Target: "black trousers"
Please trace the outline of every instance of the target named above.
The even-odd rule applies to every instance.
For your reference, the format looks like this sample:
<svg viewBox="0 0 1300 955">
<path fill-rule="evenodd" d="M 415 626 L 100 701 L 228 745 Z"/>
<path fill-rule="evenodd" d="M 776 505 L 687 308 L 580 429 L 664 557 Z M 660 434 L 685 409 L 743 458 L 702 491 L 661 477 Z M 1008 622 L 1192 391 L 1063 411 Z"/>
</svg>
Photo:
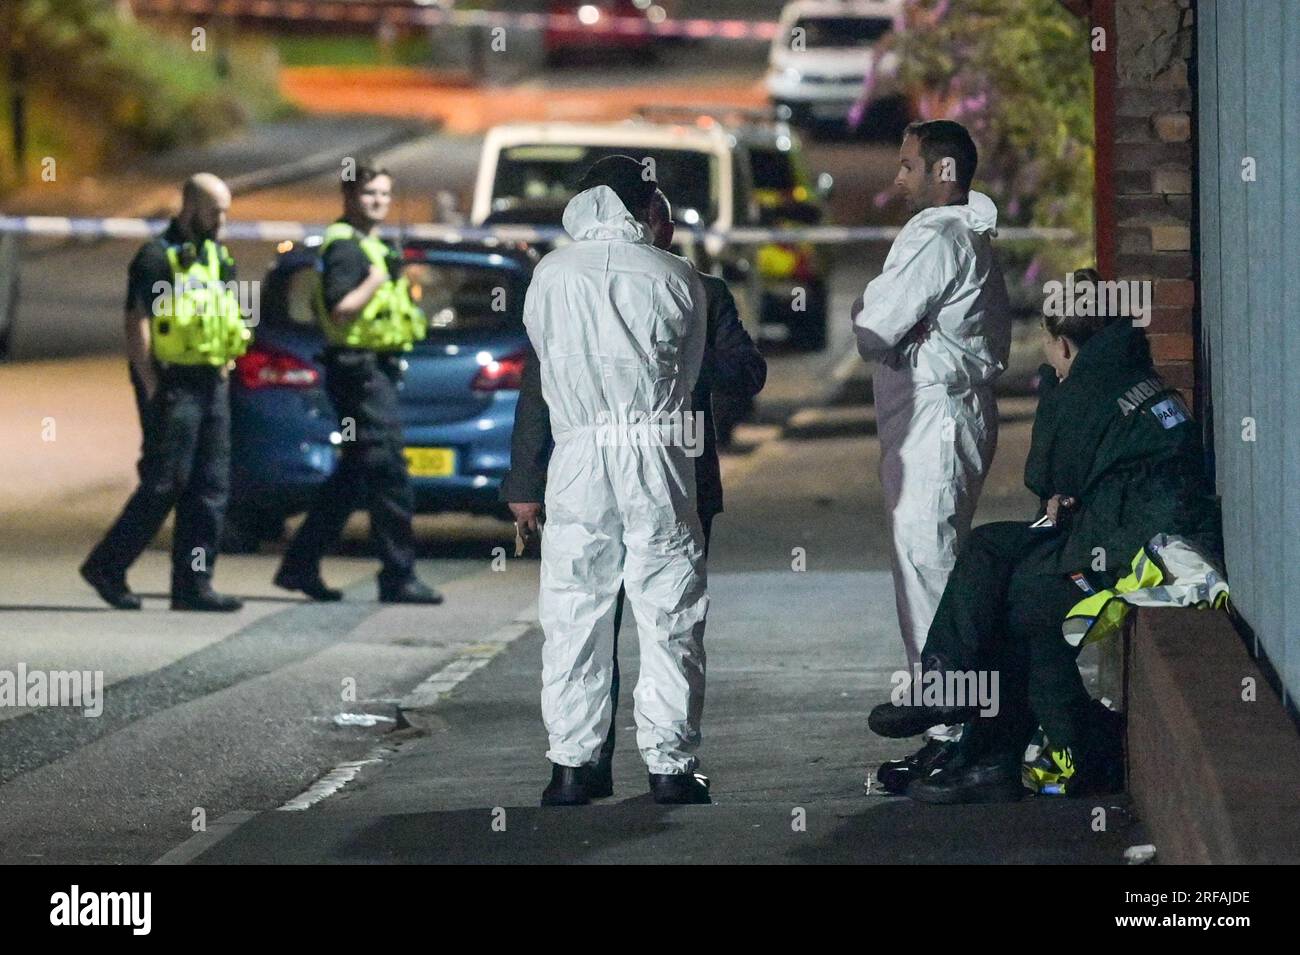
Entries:
<svg viewBox="0 0 1300 955">
<path fill-rule="evenodd" d="M 218 553 L 220 536 L 229 494 L 230 474 L 230 414 L 228 381 L 216 367 L 169 366 L 159 371 L 159 385 L 152 399 L 148 399 L 134 370 L 130 371 L 142 430 L 142 450 L 138 464 L 139 484 L 110 530 L 89 556 L 86 564 L 123 576 L 160 529 L 170 511 L 175 510 L 171 583 L 172 592 L 189 592 L 210 583 Z"/>
<path fill-rule="evenodd" d="M 616 723 L 620 685 L 620 674 L 618 658 L 618 638 L 625 602 L 625 591 L 621 586 L 616 601 L 614 620 L 613 669 L 611 685 L 611 720 L 606 739 L 601 748 L 598 761 L 607 763 L 612 758 L 615 747 Z M 705 555 L 707 558 L 714 514 L 700 514 L 703 531 Z"/>
<path fill-rule="evenodd" d="M 320 489 L 307 516 L 285 553 L 282 568 L 295 574 L 318 574 L 321 559 L 337 542 L 351 514 L 361 506 L 369 510 L 371 536 L 379 552 L 381 563 L 380 581 L 383 586 L 399 585 L 413 575 L 415 552 L 412 525 L 413 497 L 407 472 L 398 407 L 398 389 L 402 374 L 400 357 L 364 350 L 332 349 L 325 352 L 326 390 L 340 418 L 340 429 L 344 437 L 339 465 Z"/>
<path fill-rule="evenodd" d="M 1019 762 L 1037 726 L 1041 725 L 1054 746 L 1086 753 L 1094 738 L 1094 711 L 1077 665 L 1078 650 L 1063 640 L 1061 626 L 1068 610 L 1086 595 L 1066 574 L 1044 573 L 1034 557 L 1052 531 L 1031 530 L 1026 522 L 996 522 L 975 528 L 965 542 L 945 589 L 922 654 L 923 662 L 938 656 L 946 669 L 996 672 L 999 678 L 997 715 L 972 719 L 963 735 L 962 748 L 968 759 L 987 758 Z"/>
</svg>

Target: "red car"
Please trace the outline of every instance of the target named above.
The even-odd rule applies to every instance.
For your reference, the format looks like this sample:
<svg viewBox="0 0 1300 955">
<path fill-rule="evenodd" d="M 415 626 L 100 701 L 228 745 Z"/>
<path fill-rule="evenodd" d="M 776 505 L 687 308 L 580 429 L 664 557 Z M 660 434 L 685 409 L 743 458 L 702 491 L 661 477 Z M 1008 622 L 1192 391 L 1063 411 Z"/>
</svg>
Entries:
<svg viewBox="0 0 1300 955">
<path fill-rule="evenodd" d="M 554 17 L 563 17 L 564 21 L 553 21 L 544 32 L 544 50 L 548 62 L 555 62 L 577 56 L 598 53 L 628 54 L 651 54 L 660 38 L 642 28 L 667 17 L 664 7 L 646 0 L 552 0 L 547 12 Z"/>
</svg>

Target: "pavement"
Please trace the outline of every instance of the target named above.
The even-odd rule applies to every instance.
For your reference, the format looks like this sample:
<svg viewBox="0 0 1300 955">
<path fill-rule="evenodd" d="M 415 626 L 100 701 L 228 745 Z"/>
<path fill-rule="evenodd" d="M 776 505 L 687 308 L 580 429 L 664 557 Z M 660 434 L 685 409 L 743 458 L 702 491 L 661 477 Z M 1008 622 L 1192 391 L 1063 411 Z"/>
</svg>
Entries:
<svg viewBox="0 0 1300 955">
<path fill-rule="evenodd" d="M 626 623 L 620 642 L 625 677 L 616 725 L 622 741 L 615 758 L 615 797 L 587 808 L 542 810 L 536 802 L 548 775 L 538 703 L 541 634 L 535 624 L 507 634 L 517 636 L 420 714 L 419 726 L 394 733 L 349 782 L 306 809 L 239 814 L 215 835 L 204 832 L 165 860 L 206 864 L 291 863 L 653 863 L 1121 863 L 1126 847 L 1146 840 L 1123 797 L 1098 802 L 1029 798 L 1014 806 L 930 807 L 864 790 L 864 780 L 880 761 L 907 753 L 916 744 L 874 738 L 865 728 L 865 711 L 888 696 L 891 674 L 905 665 L 894 616 L 892 583 L 885 566 L 872 411 L 860 405 L 851 409 L 811 410 L 743 458 L 728 458 L 728 510 L 717 522 L 710 565 L 707 704 L 701 769 L 712 777 L 713 806 L 665 807 L 652 803 L 634 741 L 631 694 L 636 672 L 635 623 Z M 1002 445 L 979 519 L 1019 516 L 1033 503 L 1016 486 L 1028 435 L 1032 399 L 1006 399 Z"/>
</svg>

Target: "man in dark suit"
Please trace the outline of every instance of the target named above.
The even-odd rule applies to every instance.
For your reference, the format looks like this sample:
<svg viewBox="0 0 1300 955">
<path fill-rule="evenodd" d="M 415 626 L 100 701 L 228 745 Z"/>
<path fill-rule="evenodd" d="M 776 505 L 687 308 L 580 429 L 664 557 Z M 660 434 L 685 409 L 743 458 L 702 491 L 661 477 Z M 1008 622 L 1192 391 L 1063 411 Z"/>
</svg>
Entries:
<svg viewBox="0 0 1300 955">
<path fill-rule="evenodd" d="M 707 300 L 707 331 L 703 365 L 692 396 L 694 410 L 703 413 L 703 449 L 695 461 L 697 503 L 707 553 L 713 518 L 723 510 L 723 494 L 712 407 L 712 392 L 714 388 L 749 400 L 765 385 L 767 369 L 765 361 L 740 321 L 734 299 L 724 279 L 701 273 Z M 531 353 L 523 372 L 512 437 L 511 468 L 500 487 L 500 500 L 509 504 L 521 534 L 526 540 L 539 538 L 548 463 L 552 447 L 549 413 L 542 394 L 539 364 Z M 675 225 L 667 198 L 658 190 L 650 206 L 650 223 L 656 247 L 667 250 L 671 245 Z M 613 719 L 588 789 L 592 797 L 612 795 L 611 763 L 616 739 Z M 617 641 L 625 595 L 620 591 L 615 613 L 615 655 L 611 694 L 616 714 L 620 681 L 617 657 Z"/>
</svg>

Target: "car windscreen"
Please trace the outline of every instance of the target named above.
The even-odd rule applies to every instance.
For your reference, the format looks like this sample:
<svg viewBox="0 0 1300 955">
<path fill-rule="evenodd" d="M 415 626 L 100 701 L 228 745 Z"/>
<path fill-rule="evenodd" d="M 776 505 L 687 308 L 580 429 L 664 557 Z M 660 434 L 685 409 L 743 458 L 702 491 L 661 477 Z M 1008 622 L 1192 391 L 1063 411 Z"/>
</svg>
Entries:
<svg viewBox="0 0 1300 955">
<path fill-rule="evenodd" d="M 788 43 L 792 49 L 797 49 L 796 40 L 804 49 L 825 48 L 848 48 L 870 46 L 891 30 L 893 23 L 889 17 L 818 16 L 801 18 L 796 21 L 788 38 Z"/>
<path fill-rule="evenodd" d="M 772 148 L 759 148 L 749 147 L 751 174 L 754 187 L 761 190 L 779 190 L 786 191 L 794 189 L 797 185 L 795 169 L 790 152 Z"/>
<path fill-rule="evenodd" d="M 411 283 L 412 296 L 428 318 L 428 338 L 446 339 L 469 333 L 488 333 L 521 329 L 522 313 L 526 282 L 520 270 L 500 267 L 442 263 L 437 261 L 409 263 L 403 267 L 403 273 Z"/>
<path fill-rule="evenodd" d="M 541 210 L 560 207 L 576 194 L 579 181 L 592 164 L 609 155 L 629 155 L 639 160 L 653 159 L 656 179 L 671 203 L 678 221 L 689 222 L 692 218 L 684 215 L 685 210 L 694 209 L 703 221 L 711 222 L 716 218 L 717 208 L 715 158 L 706 153 L 681 149 L 651 149 L 637 147 L 537 144 L 508 147 L 499 156 L 495 175 L 491 213 L 497 222 L 504 215 L 532 207 Z"/>
</svg>

